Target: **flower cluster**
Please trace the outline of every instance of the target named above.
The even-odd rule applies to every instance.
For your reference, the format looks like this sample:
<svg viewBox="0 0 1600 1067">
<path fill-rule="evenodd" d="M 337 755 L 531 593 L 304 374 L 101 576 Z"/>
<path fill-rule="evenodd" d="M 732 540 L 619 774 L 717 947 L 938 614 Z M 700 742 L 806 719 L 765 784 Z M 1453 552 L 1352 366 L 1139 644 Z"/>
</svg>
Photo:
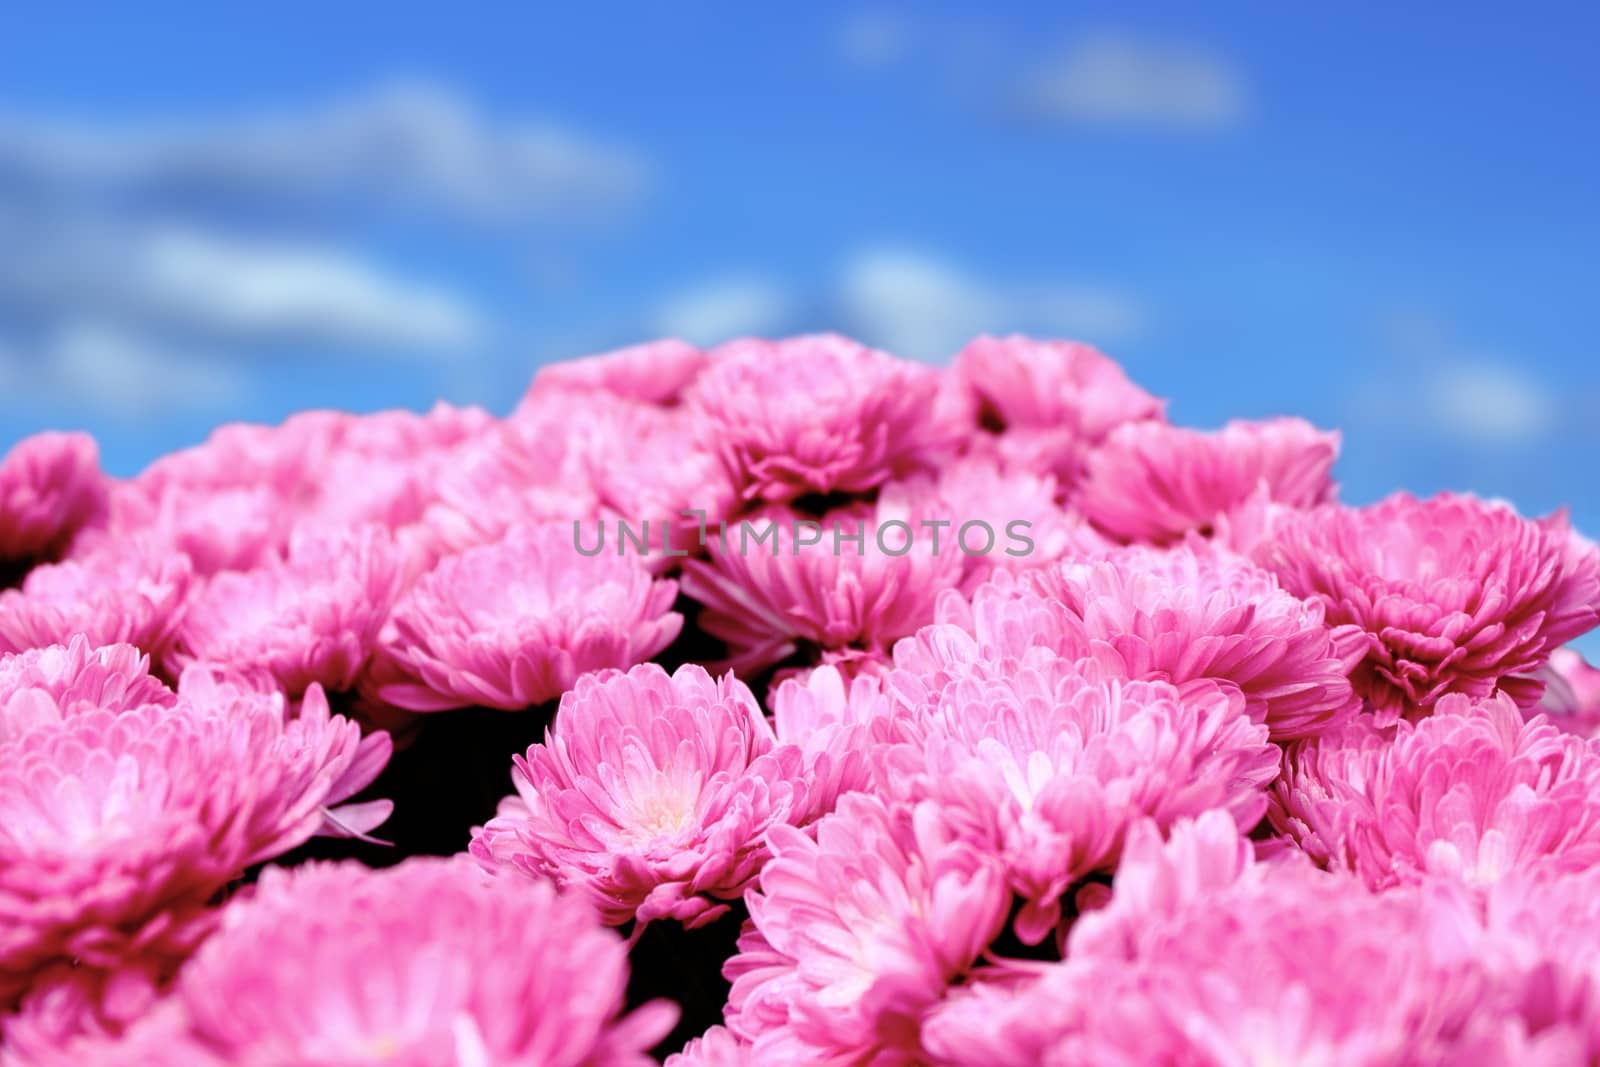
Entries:
<svg viewBox="0 0 1600 1067">
<path fill-rule="evenodd" d="M 509 416 L 442 405 L 424 414 L 305 412 L 278 426 L 229 426 L 127 480 L 104 476 L 91 439 L 44 433 L 15 446 L 0 471 L 0 1064 L 505 1065 L 998 1064 L 1332 1064 L 1585 1063 L 1600 1052 L 1600 672 L 1567 645 L 1600 623 L 1600 550 L 1566 523 L 1461 494 L 1342 504 L 1332 476 L 1341 438 L 1295 418 L 1184 428 L 1104 354 L 1078 343 L 980 337 L 941 370 L 827 335 L 699 348 L 668 340 L 542 368 Z"/>
</svg>

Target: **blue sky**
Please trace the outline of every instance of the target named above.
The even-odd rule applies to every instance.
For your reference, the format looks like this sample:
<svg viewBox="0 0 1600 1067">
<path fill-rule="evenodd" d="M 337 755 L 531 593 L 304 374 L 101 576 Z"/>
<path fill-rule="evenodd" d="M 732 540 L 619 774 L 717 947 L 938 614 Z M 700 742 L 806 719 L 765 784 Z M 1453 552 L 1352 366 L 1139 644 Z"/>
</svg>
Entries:
<svg viewBox="0 0 1600 1067">
<path fill-rule="evenodd" d="M 936 359 L 979 330 L 1084 336 L 1119 358 L 1187 424 L 1293 412 L 1346 432 L 1340 476 L 1350 500 L 1451 487 L 1507 497 L 1533 513 L 1570 502 L 1582 527 L 1600 534 L 1600 486 L 1590 473 L 1600 425 L 1600 361 L 1592 357 L 1600 77 L 1589 49 L 1600 18 L 1578 7 L 1515 15 L 1455 7 L 1411 14 L 1362 4 L 1314 14 L 1275 6 L 907 6 L 738 9 L 705 5 L 460 6 L 447 16 L 386 5 L 275 5 L 244 12 L 150 3 L 89 13 L 25 4 L 0 8 L 0 439 L 52 425 L 89 428 L 102 438 L 107 467 L 123 474 L 233 418 L 276 420 L 302 406 L 424 406 L 439 396 L 508 409 L 538 363 L 676 331 L 707 344 L 731 333 L 836 328 L 909 355 Z"/>
</svg>

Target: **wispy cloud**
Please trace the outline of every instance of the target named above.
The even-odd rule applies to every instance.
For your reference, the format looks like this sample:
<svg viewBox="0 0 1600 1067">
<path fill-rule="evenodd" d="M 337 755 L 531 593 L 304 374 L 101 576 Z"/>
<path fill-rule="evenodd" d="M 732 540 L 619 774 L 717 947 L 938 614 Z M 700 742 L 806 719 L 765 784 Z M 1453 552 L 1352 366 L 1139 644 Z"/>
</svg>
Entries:
<svg viewBox="0 0 1600 1067">
<path fill-rule="evenodd" d="M 838 28 L 836 46 L 838 58 L 848 66 L 860 69 L 878 69 L 894 65 L 908 54 L 913 38 L 913 27 L 905 17 L 886 11 L 856 11 L 847 16 Z"/>
<path fill-rule="evenodd" d="M 839 304 L 844 321 L 867 341 L 898 354 L 933 360 L 946 358 L 978 333 L 1026 330 L 1070 336 L 1100 343 L 1113 343 L 1137 334 L 1146 324 L 1147 314 L 1135 298 L 1111 288 L 1066 281 L 1022 281 L 983 279 L 938 256 L 915 250 L 884 248 L 862 252 L 846 265 L 840 281 Z"/>
<path fill-rule="evenodd" d="M 120 198 L 196 200 L 204 198 L 278 204 L 353 199 L 366 203 L 422 200 L 437 208 L 496 217 L 570 217 L 575 211 L 610 211 L 633 202 L 648 186 L 649 167 L 635 154 L 545 123 L 507 123 L 492 120 L 441 87 L 416 83 L 389 86 L 304 111 L 253 115 L 207 124 L 166 121 L 127 125 L 94 124 L 22 115 L 0 116 L 0 186 L 15 195 L 50 197 L 105 194 Z"/>
<path fill-rule="evenodd" d="M 1243 119 L 1249 97 L 1241 73 L 1223 57 L 1197 46 L 1118 33 L 1097 33 L 1073 42 L 1051 59 L 1026 72 L 1015 90 L 1015 105 L 1024 115 L 1044 121 L 1078 125 L 1147 127 L 1203 131 L 1226 128 Z"/>
<path fill-rule="evenodd" d="M 679 293 L 664 301 L 654 316 L 653 332 L 663 336 L 677 337 L 697 345 L 708 346 L 740 336 L 775 334 L 788 328 L 794 316 L 795 304 L 790 293 L 775 283 L 761 278 L 736 276 L 712 281 Z"/>
</svg>

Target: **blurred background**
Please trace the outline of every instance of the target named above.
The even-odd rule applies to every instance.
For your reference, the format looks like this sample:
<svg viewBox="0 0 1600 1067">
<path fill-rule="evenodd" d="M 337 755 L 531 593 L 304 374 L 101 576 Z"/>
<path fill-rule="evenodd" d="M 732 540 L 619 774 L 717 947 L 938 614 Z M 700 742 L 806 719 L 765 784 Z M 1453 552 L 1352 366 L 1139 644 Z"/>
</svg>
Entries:
<svg viewBox="0 0 1600 1067">
<path fill-rule="evenodd" d="M 0 440 L 45 428 L 85 428 L 100 437 L 107 469 L 125 475 L 229 419 L 276 421 L 300 407 L 425 407 L 439 397 L 509 410 L 538 364 L 667 334 L 707 344 L 740 334 L 838 329 L 900 354 L 941 361 L 980 330 L 1086 338 L 1113 354 L 1188 425 L 1291 412 L 1346 433 L 1340 479 L 1350 500 L 1451 487 L 1506 497 L 1532 513 L 1570 503 L 1581 528 L 1600 535 L 1600 487 L 1590 465 L 1600 425 L 1600 367 L 1592 343 L 1600 227 L 1600 67 L 1592 57 L 1597 12 L 1433 10 L 1095 5 L 882 6 L 524 5 L 409 12 L 403 4 L 175 5 L 0 5 Z"/>
</svg>

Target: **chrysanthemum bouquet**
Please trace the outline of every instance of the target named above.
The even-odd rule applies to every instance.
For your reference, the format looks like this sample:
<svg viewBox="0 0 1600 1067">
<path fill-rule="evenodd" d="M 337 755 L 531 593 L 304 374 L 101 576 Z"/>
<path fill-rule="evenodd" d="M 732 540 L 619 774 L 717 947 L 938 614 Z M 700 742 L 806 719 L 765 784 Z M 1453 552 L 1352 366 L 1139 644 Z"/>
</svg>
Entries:
<svg viewBox="0 0 1600 1067">
<path fill-rule="evenodd" d="M 277 427 L 232 426 L 122 482 L 102 476 L 91 439 L 50 433 L 20 443 L 0 471 L 0 1064 L 292 1066 L 704 1064 L 1555 1064 L 1600 1062 L 1600 672 L 1563 645 L 1600 623 L 1600 551 L 1557 516 L 1528 520 L 1504 504 L 1455 494 L 1343 506 L 1331 478 L 1340 438 L 1293 418 L 1184 429 L 1104 355 L 1081 344 L 981 337 L 941 371 L 827 335 L 699 350 L 670 341 L 544 368 L 509 417 L 441 405 L 425 415 L 304 413 Z"/>
</svg>

